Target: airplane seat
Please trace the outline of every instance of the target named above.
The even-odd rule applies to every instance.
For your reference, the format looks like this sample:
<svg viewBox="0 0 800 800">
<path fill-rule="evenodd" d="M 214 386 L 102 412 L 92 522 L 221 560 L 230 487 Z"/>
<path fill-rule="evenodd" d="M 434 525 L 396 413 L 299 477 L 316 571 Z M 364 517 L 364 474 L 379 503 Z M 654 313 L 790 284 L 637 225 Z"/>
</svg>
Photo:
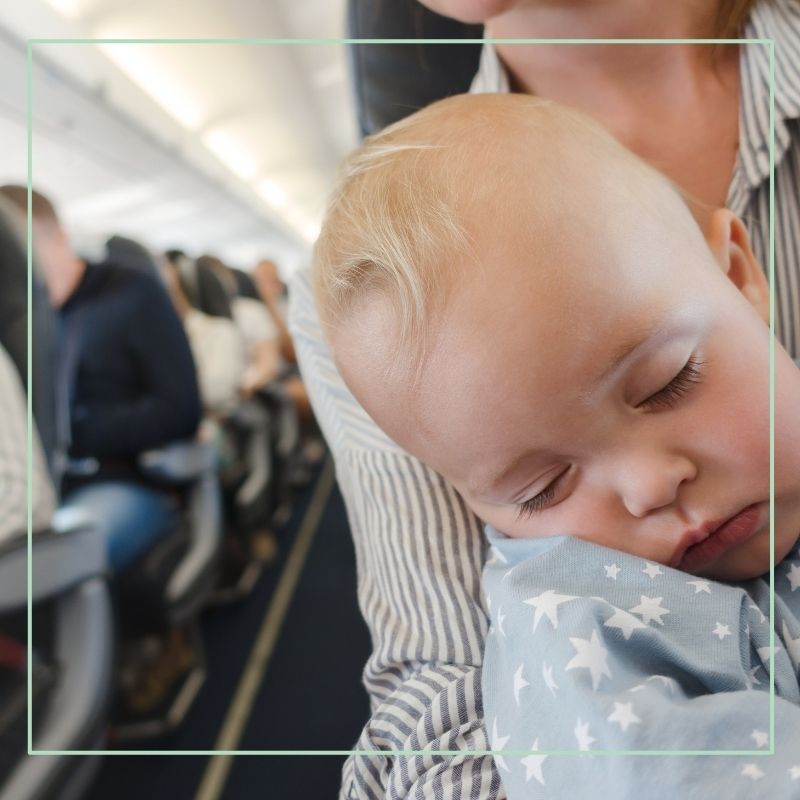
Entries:
<svg viewBox="0 0 800 800">
<path fill-rule="evenodd" d="M 30 669 L 32 741 L 34 750 L 90 750 L 104 747 L 111 696 L 115 647 L 114 624 L 106 575 L 105 548 L 91 522 L 77 514 L 68 519 L 53 519 L 50 530 L 33 531 L 29 544 L 25 530 L 0 544 L 0 800 L 76 800 L 93 776 L 99 757 L 71 758 L 51 755 L 28 757 L 27 673 Z M 52 469 L 55 464 L 57 429 L 51 354 L 54 320 L 44 289 L 34 272 L 32 279 L 33 337 L 32 390 L 27 381 L 27 260 L 16 209 L 0 202 L 0 343 L 9 353 L 32 396 L 33 415 Z M 27 641 L 27 610 L 29 593 L 32 613 L 31 642 Z"/>
<path fill-rule="evenodd" d="M 250 275 L 240 269 L 231 269 L 236 280 L 237 288 L 237 295 L 259 301 L 262 299 L 254 282 Z"/>
<path fill-rule="evenodd" d="M 117 704 L 126 674 L 131 674 L 128 655 L 138 660 L 137 649 L 146 649 L 147 641 L 166 639 L 164 632 L 181 625 L 191 645 L 194 668 L 187 673 L 175 702 L 156 708 L 151 715 L 143 715 L 132 722 L 127 717 L 122 723 L 115 707 L 109 735 L 117 740 L 147 737 L 160 734 L 176 727 L 185 714 L 204 679 L 205 655 L 199 633 L 198 613 L 213 591 L 219 569 L 222 533 L 220 489 L 213 450 L 206 442 L 188 441 L 171 443 L 159 449 L 139 454 L 139 470 L 153 481 L 179 497 L 181 512 L 175 529 L 161 539 L 133 564 L 112 578 L 110 585 L 113 595 L 118 646 L 121 653 L 116 676 Z M 108 240 L 106 248 L 108 258 L 123 266 L 159 276 L 157 264 L 147 249 L 132 240 L 117 236 Z M 72 460 L 64 455 L 66 447 L 61 439 L 61 475 L 77 474 L 84 477 L 98 466 L 91 459 Z"/>
<path fill-rule="evenodd" d="M 55 359 L 55 315 L 49 303 L 47 292 L 34 261 L 31 285 L 31 303 L 36 334 L 32 338 L 31 383 L 28 387 L 27 348 L 27 257 L 25 243 L 26 233 L 17 208 L 4 198 L 0 197 L 0 320 L 0 342 L 16 366 L 24 387 L 32 393 L 33 414 L 48 463 L 53 467 L 52 461 L 56 448 L 56 429 L 55 392 L 53 380 Z"/>
<path fill-rule="evenodd" d="M 147 248 L 138 242 L 130 238 L 115 234 L 108 238 L 105 244 L 107 260 L 116 264 L 138 270 L 154 276 L 159 277 L 159 269 L 153 256 Z"/>
<path fill-rule="evenodd" d="M 183 287 L 192 306 L 198 310 L 208 315 L 233 319 L 229 296 L 219 277 L 210 266 L 200 261 L 181 255 L 176 258 L 174 262 L 181 276 Z"/>
<path fill-rule="evenodd" d="M 138 461 L 139 470 L 149 479 L 180 496 L 182 513 L 175 531 L 155 544 L 149 551 L 114 579 L 114 588 L 123 608 L 126 631 L 158 631 L 189 620 L 199 609 L 207 598 L 216 579 L 219 563 L 222 521 L 215 455 L 210 444 L 197 441 L 182 441 L 168 444 L 161 448 L 140 454 Z M 146 247 L 124 236 L 114 235 L 106 241 L 106 258 L 117 264 L 148 273 L 160 279 L 160 271 L 154 257 Z M 77 465 L 67 461 L 67 471 L 74 468 L 85 475 L 86 459 Z"/>
<path fill-rule="evenodd" d="M 211 598 L 218 579 L 222 547 L 222 502 L 214 449 L 209 443 L 193 440 L 177 442 L 140 454 L 138 461 L 140 471 L 152 481 L 178 494 L 182 501 L 176 527 L 131 564 L 112 577 L 111 586 L 116 612 L 117 636 L 120 654 L 109 731 L 111 743 L 157 737 L 175 730 L 185 717 L 205 679 L 206 671 L 206 654 L 200 630 L 199 613 Z M 159 652 L 165 652 L 174 633 L 184 636 L 186 644 L 185 669 L 174 678 L 167 693 L 143 707 L 133 707 L 128 694 L 144 677 Z"/>
<path fill-rule="evenodd" d="M 229 454 L 220 470 L 226 517 L 230 525 L 230 534 L 238 541 L 230 542 L 229 575 L 215 594 L 215 602 L 228 602 L 246 596 L 263 569 L 263 563 L 255 554 L 254 538 L 258 533 L 277 527 L 286 511 L 284 486 L 287 482 L 282 455 L 286 450 L 286 438 L 291 435 L 291 423 L 273 407 L 271 386 L 264 397 L 243 401 L 220 422 Z M 181 275 L 183 288 L 193 306 L 206 314 L 232 319 L 230 299 L 225 287 L 213 268 L 204 262 L 182 257 L 175 262 Z"/>
<path fill-rule="evenodd" d="M 24 655 L 31 671 L 33 746 L 34 750 L 60 751 L 102 749 L 105 743 L 113 681 L 114 647 L 114 622 L 107 583 L 104 547 L 90 521 L 76 517 L 54 522 L 53 529 L 32 535 L 30 595 L 33 612 L 33 640 Z M 18 670 L 15 682 L 7 669 L 0 701 L 0 736 L 11 727 L 9 747 L 3 746 L 5 773 L 0 772 L 0 800 L 60 800 L 79 797 L 91 779 L 100 759 L 92 757 L 78 759 L 51 755 L 31 757 L 27 756 L 27 691 L 25 670 Z M 28 539 L 23 532 L 0 548 L 0 636 L 7 636 L 26 616 L 28 590 Z"/>
<path fill-rule="evenodd" d="M 272 440 L 273 456 L 276 463 L 276 478 L 273 485 L 274 525 L 278 526 L 286 520 L 291 510 L 293 478 L 302 470 L 302 443 L 300 422 L 294 402 L 282 384 L 279 378 L 259 391 L 258 396 L 261 404 L 266 407 L 273 430 Z M 260 294 L 252 278 L 245 271 L 233 269 L 239 296 L 263 302 Z"/>
<path fill-rule="evenodd" d="M 394 44 L 359 44 L 349 46 L 350 70 L 354 89 L 360 129 L 363 136 L 369 135 L 439 99 L 468 91 L 478 68 L 481 45 L 473 43 L 457 44 Z M 414 0 L 348 0 L 347 15 L 347 37 L 364 39 L 384 38 L 403 39 L 479 39 L 483 37 L 483 26 L 467 25 L 431 12 Z"/>
<path fill-rule="evenodd" d="M 176 530 L 159 542 L 115 578 L 115 591 L 124 610 L 124 631 L 141 633 L 163 630 L 190 622 L 211 594 L 218 574 L 222 521 L 221 503 L 215 452 L 209 443 L 193 441 L 175 443 L 141 454 L 138 459 L 140 472 L 165 488 L 174 488 L 182 495 L 182 510 Z"/>
</svg>

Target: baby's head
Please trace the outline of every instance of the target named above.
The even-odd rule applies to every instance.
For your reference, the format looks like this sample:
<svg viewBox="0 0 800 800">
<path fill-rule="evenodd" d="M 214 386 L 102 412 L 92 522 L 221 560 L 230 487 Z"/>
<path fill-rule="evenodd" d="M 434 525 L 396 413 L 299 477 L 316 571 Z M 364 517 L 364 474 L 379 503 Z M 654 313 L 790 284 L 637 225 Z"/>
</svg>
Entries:
<svg viewBox="0 0 800 800">
<path fill-rule="evenodd" d="M 373 419 L 395 441 L 450 480 L 477 515 L 511 537 L 571 535 L 710 577 L 732 580 L 761 574 L 769 567 L 769 369 L 768 288 L 741 222 L 726 209 L 714 212 L 705 239 L 680 195 L 665 178 L 636 158 L 588 118 L 554 104 L 521 95 L 482 95 L 451 98 L 426 108 L 372 138 L 344 163 L 315 252 L 315 294 L 325 334 L 344 380 Z M 776 344 L 775 558 L 781 560 L 800 532 L 800 372 Z M 736 523 L 700 544 L 720 524 L 747 508 Z"/>
</svg>

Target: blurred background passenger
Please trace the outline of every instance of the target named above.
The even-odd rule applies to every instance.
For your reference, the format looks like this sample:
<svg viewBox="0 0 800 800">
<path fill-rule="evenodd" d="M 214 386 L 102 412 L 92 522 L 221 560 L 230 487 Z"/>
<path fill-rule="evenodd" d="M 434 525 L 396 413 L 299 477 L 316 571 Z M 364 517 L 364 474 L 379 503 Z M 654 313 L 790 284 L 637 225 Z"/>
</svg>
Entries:
<svg viewBox="0 0 800 800">
<path fill-rule="evenodd" d="M 240 294 L 237 279 L 233 272 L 225 263 L 215 256 L 205 255 L 197 259 L 198 265 L 205 265 L 213 269 L 222 282 L 229 296 L 233 318 L 244 340 L 246 365 L 240 385 L 241 396 L 246 399 L 265 387 L 278 376 L 279 366 L 279 340 L 278 331 L 274 322 L 263 303 Z"/>
<path fill-rule="evenodd" d="M 286 286 L 282 280 L 276 263 L 268 259 L 261 259 L 251 274 L 259 295 L 273 320 L 278 333 L 281 360 L 279 370 L 280 379 L 292 399 L 301 421 L 306 427 L 313 421 L 313 414 L 305 387 L 300 377 L 294 345 L 287 324 L 287 305 Z"/>
<path fill-rule="evenodd" d="M 269 259 L 262 259 L 256 265 L 252 273 L 253 282 L 259 297 L 267 308 L 275 323 L 279 333 L 281 358 L 288 364 L 296 365 L 296 357 L 292 339 L 285 321 L 287 312 L 286 286 L 282 279 L 278 268 L 275 262 Z"/>
<path fill-rule="evenodd" d="M 205 414 L 214 418 L 220 418 L 233 411 L 239 402 L 239 390 L 243 380 L 246 365 L 243 339 L 235 323 L 229 318 L 207 314 L 192 306 L 187 287 L 179 265 L 179 259 L 189 259 L 183 254 L 172 252 L 172 258 L 166 257 L 163 262 L 163 273 L 170 296 L 187 333 L 195 363 L 202 402 Z"/>
<path fill-rule="evenodd" d="M 51 303 L 58 311 L 60 328 L 57 385 L 59 419 L 66 450 L 60 488 L 64 504 L 78 506 L 91 512 L 107 544 L 109 564 L 116 573 L 134 563 L 150 546 L 175 528 L 178 496 L 150 482 L 138 469 L 137 459 L 141 452 L 194 436 L 200 417 L 200 402 L 194 365 L 186 335 L 162 285 L 153 275 L 111 262 L 89 263 L 77 257 L 50 201 L 36 190 L 32 194 L 32 230 L 36 254 L 42 268 Z M 15 185 L 0 187 L 0 192 L 22 211 L 27 211 L 27 188 Z"/>
</svg>

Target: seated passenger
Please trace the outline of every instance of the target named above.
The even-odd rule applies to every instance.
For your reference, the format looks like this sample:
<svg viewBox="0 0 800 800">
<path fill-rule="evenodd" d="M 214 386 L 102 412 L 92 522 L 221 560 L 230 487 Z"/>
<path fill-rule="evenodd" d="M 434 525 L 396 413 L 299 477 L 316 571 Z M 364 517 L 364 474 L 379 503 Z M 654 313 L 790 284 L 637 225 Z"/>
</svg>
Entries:
<svg viewBox="0 0 800 800">
<path fill-rule="evenodd" d="M 201 397 L 206 414 L 216 418 L 223 417 L 237 406 L 240 398 L 239 389 L 244 375 L 245 365 L 243 341 L 237 326 L 231 319 L 206 314 L 191 305 L 178 267 L 166 259 L 163 265 L 165 280 L 171 297 L 188 337 L 197 370 Z"/>
<path fill-rule="evenodd" d="M 323 327 L 339 371 L 356 398 L 388 436 L 450 481 L 487 528 L 494 551 L 483 577 L 492 623 L 484 660 L 483 700 L 495 750 L 718 751 L 768 747 L 770 635 L 774 635 L 776 740 L 773 758 L 660 758 L 641 770 L 639 759 L 551 758 L 496 759 L 508 798 L 640 796 L 747 796 L 755 780 L 766 797 L 796 798 L 800 767 L 800 457 L 800 372 L 782 346 L 775 344 L 775 617 L 768 621 L 770 553 L 769 289 L 740 219 L 724 208 L 712 213 L 706 240 L 677 190 L 583 114 L 523 95 L 482 95 L 442 100 L 373 137 L 345 163 L 315 251 L 315 294 Z"/>
<path fill-rule="evenodd" d="M 236 279 L 229 268 L 219 259 L 213 256 L 201 256 L 198 261 L 211 267 L 219 277 L 229 294 L 234 321 L 238 327 L 245 342 L 246 366 L 240 385 L 240 394 L 246 399 L 265 387 L 277 377 L 279 369 L 279 355 L 278 332 L 272 319 L 263 304 L 256 300 L 238 295 Z"/>
<path fill-rule="evenodd" d="M 61 483 L 62 503 L 79 506 L 92 512 L 107 542 L 110 567 L 117 572 L 127 567 L 176 525 L 177 497 L 148 481 L 137 468 L 137 457 L 144 451 L 194 436 L 200 417 L 200 403 L 194 364 L 185 333 L 164 289 L 154 276 L 112 263 L 86 263 L 75 255 L 50 201 L 34 191 L 32 209 L 34 242 L 53 306 L 59 310 L 61 330 L 58 384 L 64 408 L 68 409 L 68 466 Z M 27 208 L 27 188 L 7 185 L 0 192 L 25 212 Z"/>
<path fill-rule="evenodd" d="M 304 441 L 302 454 L 305 462 L 310 465 L 315 463 L 323 457 L 325 452 L 305 386 L 300 375 L 293 341 L 287 327 L 286 286 L 281 279 L 276 263 L 268 259 L 261 259 L 253 271 L 253 280 L 258 292 L 271 316 L 279 333 L 281 363 L 279 370 L 279 379 L 292 400 L 303 430 Z"/>
<path fill-rule="evenodd" d="M 281 361 L 280 373 L 282 381 L 292 398 L 301 420 L 307 423 L 313 416 L 307 393 L 299 375 L 294 345 L 286 323 L 286 287 L 281 279 L 276 263 L 268 259 L 261 259 L 253 270 L 253 279 L 259 294 L 263 302 L 271 316 L 278 331 Z"/>
</svg>

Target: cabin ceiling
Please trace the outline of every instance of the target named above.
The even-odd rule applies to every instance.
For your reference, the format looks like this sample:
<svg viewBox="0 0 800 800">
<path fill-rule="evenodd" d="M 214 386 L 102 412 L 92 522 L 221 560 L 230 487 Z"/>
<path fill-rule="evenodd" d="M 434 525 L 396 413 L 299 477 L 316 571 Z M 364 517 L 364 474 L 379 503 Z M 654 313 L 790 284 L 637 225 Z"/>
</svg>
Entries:
<svg viewBox="0 0 800 800">
<path fill-rule="evenodd" d="M 32 46 L 32 183 L 54 198 L 75 244 L 90 254 L 113 232 L 137 238 L 155 249 L 178 246 L 193 254 L 210 251 L 244 269 L 263 256 L 275 257 L 287 273 L 308 258 L 338 160 L 357 143 L 355 115 L 348 76 L 346 47 L 338 44 L 149 44 L 115 44 L 92 41 L 70 44 L 42 43 Z M 28 0 L 0 12 L 0 182 L 25 182 L 27 174 L 27 38 L 112 39 L 274 38 L 335 39 L 344 36 L 345 0 L 173 0 L 169 4 L 147 0 Z"/>
</svg>

